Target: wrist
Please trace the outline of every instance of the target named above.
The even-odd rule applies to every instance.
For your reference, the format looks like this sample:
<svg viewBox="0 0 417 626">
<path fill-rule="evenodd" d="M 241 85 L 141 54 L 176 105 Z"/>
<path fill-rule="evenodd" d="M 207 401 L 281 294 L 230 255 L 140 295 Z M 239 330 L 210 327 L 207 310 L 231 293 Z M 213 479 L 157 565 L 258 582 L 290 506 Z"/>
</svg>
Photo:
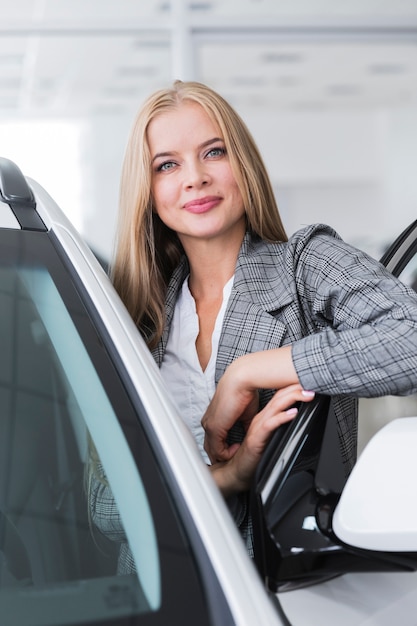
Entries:
<svg viewBox="0 0 417 626">
<path fill-rule="evenodd" d="M 225 499 L 226 499 L 236 494 L 247 490 L 247 487 L 242 482 L 234 471 L 234 465 L 232 461 L 216 463 L 208 467 L 218 488 Z"/>
<path fill-rule="evenodd" d="M 240 393 L 248 392 L 252 393 L 258 389 L 254 382 L 253 368 L 252 361 L 254 361 L 255 353 L 249 353 L 238 358 L 230 364 L 226 371 L 228 375 L 233 382 L 237 392 L 242 392 Z"/>
</svg>

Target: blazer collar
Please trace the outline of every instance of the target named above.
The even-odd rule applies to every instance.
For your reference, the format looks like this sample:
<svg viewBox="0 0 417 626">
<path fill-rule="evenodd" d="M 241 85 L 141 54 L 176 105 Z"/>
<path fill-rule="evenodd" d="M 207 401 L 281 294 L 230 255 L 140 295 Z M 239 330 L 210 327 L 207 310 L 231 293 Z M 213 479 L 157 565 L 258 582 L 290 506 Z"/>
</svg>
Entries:
<svg viewBox="0 0 417 626">
<path fill-rule="evenodd" d="M 233 290 L 239 293 L 240 298 L 259 304 L 266 311 L 274 311 L 291 302 L 294 298 L 290 280 L 291 268 L 286 268 L 286 260 L 287 242 L 267 243 L 257 236 L 247 232 L 244 238 L 239 252 L 235 270 L 235 276 Z M 165 303 L 168 327 L 170 325 L 178 293 L 185 279 L 189 273 L 189 267 L 187 259 L 184 255 L 173 273 L 168 286 Z"/>
<path fill-rule="evenodd" d="M 295 298 L 291 287 L 290 272 L 286 265 L 286 258 L 287 244 L 278 242 L 274 243 L 268 243 L 256 236 L 246 232 L 237 260 L 233 289 L 239 293 L 240 298 L 258 304 L 260 308 L 267 312 L 275 311 L 291 302 Z"/>
<path fill-rule="evenodd" d="M 286 268 L 285 259 L 286 243 L 268 243 L 253 235 L 246 233 L 240 249 L 236 265 L 234 282 L 228 308 L 225 315 L 224 326 L 229 326 L 238 308 L 250 309 L 256 317 L 262 316 L 266 323 L 274 327 L 269 339 L 275 346 L 282 337 L 284 330 L 282 324 L 277 324 L 269 314 L 290 303 L 294 298 L 290 285 L 289 274 Z M 189 273 L 189 265 L 185 255 L 173 273 L 167 289 L 165 304 L 166 310 L 166 320 L 165 327 L 161 340 L 152 353 L 159 366 L 161 365 L 167 342 L 178 293 L 185 279 Z M 249 349 L 247 345 L 245 350 L 242 345 L 243 353 Z M 236 307 L 239 301 L 241 306 Z M 261 349 L 260 345 L 256 348 Z"/>
</svg>

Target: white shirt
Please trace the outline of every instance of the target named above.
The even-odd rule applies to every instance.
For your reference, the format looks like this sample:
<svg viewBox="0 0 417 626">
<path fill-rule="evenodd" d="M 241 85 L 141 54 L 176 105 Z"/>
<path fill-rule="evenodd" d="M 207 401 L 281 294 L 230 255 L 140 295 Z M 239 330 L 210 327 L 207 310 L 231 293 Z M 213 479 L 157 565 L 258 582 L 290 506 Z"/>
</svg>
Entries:
<svg viewBox="0 0 417 626">
<path fill-rule="evenodd" d="M 201 368 L 196 348 L 196 340 L 199 333 L 199 324 L 195 301 L 189 289 L 187 276 L 178 297 L 175 307 L 168 340 L 161 368 L 161 373 L 168 390 L 173 398 L 180 415 L 189 428 L 195 439 L 206 464 L 210 462 L 204 450 L 204 430 L 201 425 L 201 420 L 215 392 L 215 370 L 219 341 L 225 312 L 233 284 L 233 276 L 223 288 L 223 299 L 221 307 L 217 316 L 212 337 L 212 347 L 210 359 L 205 370 Z"/>
</svg>

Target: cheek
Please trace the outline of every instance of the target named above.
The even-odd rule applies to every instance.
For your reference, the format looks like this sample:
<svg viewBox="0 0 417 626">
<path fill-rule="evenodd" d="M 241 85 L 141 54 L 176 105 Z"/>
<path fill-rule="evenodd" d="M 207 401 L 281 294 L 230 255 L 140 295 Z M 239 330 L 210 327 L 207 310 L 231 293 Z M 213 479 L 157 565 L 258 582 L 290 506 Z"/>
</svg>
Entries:
<svg viewBox="0 0 417 626">
<path fill-rule="evenodd" d="M 152 186 L 153 209 L 164 224 L 171 228 L 172 226 L 171 222 L 173 218 L 172 215 L 172 209 L 175 205 L 171 187 L 163 184 L 157 184 Z"/>
<path fill-rule="evenodd" d="M 172 185 L 167 184 L 164 180 L 156 182 L 152 186 L 152 195 L 154 203 L 155 208 L 157 211 L 170 206 L 173 202 L 174 198 L 174 193 Z"/>
<path fill-rule="evenodd" d="M 241 203 L 243 208 L 243 198 L 239 188 L 234 178 L 230 178 L 230 186 L 232 190 L 234 198 Z"/>
<path fill-rule="evenodd" d="M 160 210 L 164 203 L 164 199 L 163 186 L 162 188 L 160 184 L 153 184 L 151 188 L 154 209 L 158 214 Z"/>
<path fill-rule="evenodd" d="M 230 168 L 229 167 L 226 173 L 225 171 L 224 181 L 227 186 L 232 190 L 235 195 L 238 194 L 240 195 L 240 191 L 235 178 Z"/>
</svg>

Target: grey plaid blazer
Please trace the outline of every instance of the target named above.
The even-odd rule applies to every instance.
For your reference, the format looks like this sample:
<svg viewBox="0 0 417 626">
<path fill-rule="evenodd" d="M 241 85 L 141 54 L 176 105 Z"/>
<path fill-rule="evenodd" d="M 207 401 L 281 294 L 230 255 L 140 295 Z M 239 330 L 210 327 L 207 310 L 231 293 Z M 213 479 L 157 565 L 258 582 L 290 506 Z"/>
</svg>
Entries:
<svg viewBox="0 0 417 626">
<path fill-rule="evenodd" d="M 216 365 L 216 383 L 233 360 L 244 354 L 292 344 L 293 361 L 301 383 L 307 389 L 333 396 L 343 460 L 348 475 L 356 459 L 357 431 L 357 398 L 417 392 L 417 296 L 369 256 L 342 241 L 335 231 L 326 225 L 316 224 L 298 231 L 286 243 L 268 243 L 247 232 L 238 257 L 233 287 L 223 323 Z M 178 292 L 189 271 L 187 261 L 184 257 L 172 275 L 166 296 L 166 326 L 160 343 L 152 353 L 159 366 L 162 362 Z M 243 534 L 248 535 L 247 506 L 233 507 L 235 519 Z M 241 440 L 244 434 L 236 424 L 229 435 L 232 441 Z M 260 402 L 263 407 L 275 391 L 261 390 Z"/>
<path fill-rule="evenodd" d="M 342 241 L 332 229 L 324 225 L 313 225 L 298 231 L 286 243 L 267 243 L 247 233 L 238 256 L 233 287 L 224 319 L 217 358 L 216 383 L 233 360 L 244 354 L 291 344 L 294 364 L 303 388 L 333 396 L 342 454 L 347 475 L 355 462 L 357 431 L 357 398 L 405 394 L 417 392 L 417 294 L 390 275 L 378 262 Z M 93 482 L 90 498 L 90 510 L 93 521 L 105 534 L 122 543 L 119 562 L 119 572 L 131 571 L 133 563 L 110 491 L 104 482 Z M 152 354 L 160 367 L 162 362 L 178 292 L 189 271 L 185 257 L 173 274 L 166 295 L 166 327 L 160 342 Z M 229 502 L 230 510 L 251 554 L 252 536 L 246 493 Z M 238 424 L 230 432 L 231 441 L 242 441 L 243 433 Z M 273 394 L 273 390 L 260 390 L 260 405 L 264 405 Z"/>
<path fill-rule="evenodd" d="M 304 388 L 334 396 L 339 425 L 339 432 L 344 460 L 349 471 L 355 461 L 356 439 L 356 398 L 389 395 L 404 395 L 417 391 L 417 295 L 383 268 L 380 263 L 359 250 L 343 242 L 332 228 L 318 223 L 296 232 L 287 243 L 267 243 L 247 233 L 238 256 L 233 287 L 223 323 L 216 365 L 216 383 L 220 379 L 227 366 L 241 355 L 292 344 L 294 365 Z M 185 257 L 173 274 L 166 294 L 166 326 L 162 338 L 152 354 L 160 367 L 162 362 L 178 292 L 189 271 Z M 270 399 L 273 390 L 263 390 L 260 397 L 262 406 Z"/>
</svg>

